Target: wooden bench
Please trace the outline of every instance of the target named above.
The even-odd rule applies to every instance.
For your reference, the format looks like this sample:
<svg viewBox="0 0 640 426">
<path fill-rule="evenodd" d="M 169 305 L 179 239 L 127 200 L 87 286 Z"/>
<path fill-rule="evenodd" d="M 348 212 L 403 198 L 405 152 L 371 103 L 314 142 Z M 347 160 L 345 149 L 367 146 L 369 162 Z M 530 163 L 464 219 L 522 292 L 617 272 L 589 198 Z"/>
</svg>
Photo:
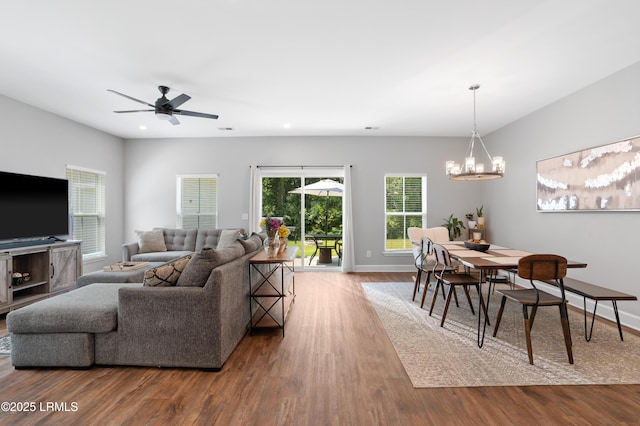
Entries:
<svg viewBox="0 0 640 426">
<path fill-rule="evenodd" d="M 587 342 L 591 340 L 598 302 L 601 300 L 607 301 L 608 300 L 612 302 L 613 307 L 621 341 L 624 341 L 617 305 L 617 301 L 627 300 L 632 301 L 638 300 L 636 296 L 624 293 L 585 282 L 572 278 L 566 277 L 563 279 L 565 291 L 573 293 L 583 297 L 583 306 L 584 320 L 585 338 Z M 594 309 L 593 309 L 590 328 L 588 330 L 587 319 L 587 314 L 586 299 L 588 298 L 595 301 Z M 556 285 L 553 280 L 543 282 L 553 285 Z"/>
</svg>

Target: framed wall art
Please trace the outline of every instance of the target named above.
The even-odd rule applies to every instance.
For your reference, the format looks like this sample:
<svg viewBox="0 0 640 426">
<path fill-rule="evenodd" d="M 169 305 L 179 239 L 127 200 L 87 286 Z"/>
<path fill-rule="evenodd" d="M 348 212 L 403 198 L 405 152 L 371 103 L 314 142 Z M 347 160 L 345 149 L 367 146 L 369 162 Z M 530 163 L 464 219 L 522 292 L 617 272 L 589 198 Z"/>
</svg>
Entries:
<svg viewBox="0 0 640 426">
<path fill-rule="evenodd" d="M 536 165 L 537 177 L 537 211 L 544 212 L 577 211 L 607 211 L 640 210 L 640 136 L 638 136 L 604 145 L 538 161 Z"/>
</svg>

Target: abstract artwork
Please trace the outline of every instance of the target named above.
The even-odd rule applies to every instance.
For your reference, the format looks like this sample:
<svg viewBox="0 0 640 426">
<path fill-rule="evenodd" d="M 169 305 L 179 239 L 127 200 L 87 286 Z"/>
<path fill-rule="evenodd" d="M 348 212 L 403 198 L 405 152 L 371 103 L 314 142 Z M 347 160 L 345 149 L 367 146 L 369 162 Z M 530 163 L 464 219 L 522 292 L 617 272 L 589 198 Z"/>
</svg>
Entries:
<svg viewBox="0 0 640 426">
<path fill-rule="evenodd" d="M 640 136 L 605 145 L 547 159 L 537 161 L 537 211 L 587 211 L 640 210 Z"/>
</svg>

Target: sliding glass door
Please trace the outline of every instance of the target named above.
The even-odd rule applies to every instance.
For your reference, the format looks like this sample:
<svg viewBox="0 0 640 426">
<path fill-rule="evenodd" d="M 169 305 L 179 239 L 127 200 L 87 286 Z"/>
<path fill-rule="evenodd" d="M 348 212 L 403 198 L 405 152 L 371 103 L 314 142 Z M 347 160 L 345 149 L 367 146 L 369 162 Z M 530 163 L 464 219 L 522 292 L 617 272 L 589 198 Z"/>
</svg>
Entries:
<svg viewBox="0 0 640 426">
<path fill-rule="evenodd" d="M 261 213 L 263 218 L 268 216 L 281 218 L 284 224 L 290 231 L 287 245 L 298 247 L 296 267 L 313 270 L 339 270 L 342 259 L 343 184 L 342 169 L 321 169 L 305 168 L 295 169 L 270 167 L 261 169 Z"/>
</svg>

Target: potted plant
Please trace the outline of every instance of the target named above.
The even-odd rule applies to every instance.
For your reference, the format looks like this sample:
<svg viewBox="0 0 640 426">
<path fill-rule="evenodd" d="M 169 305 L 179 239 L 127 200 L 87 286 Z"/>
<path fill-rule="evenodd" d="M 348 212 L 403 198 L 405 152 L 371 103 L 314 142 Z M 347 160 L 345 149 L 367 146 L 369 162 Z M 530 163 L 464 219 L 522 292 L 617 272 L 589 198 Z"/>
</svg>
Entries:
<svg viewBox="0 0 640 426">
<path fill-rule="evenodd" d="M 476 208 L 476 213 L 478 225 L 479 227 L 483 228 L 485 224 L 485 219 L 483 215 L 483 206 L 482 204 L 480 208 Z"/>
<path fill-rule="evenodd" d="M 468 221 L 468 225 L 469 229 L 473 229 L 477 227 L 477 223 L 474 219 L 474 214 L 472 213 L 468 213 L 464 216 L 466 217 Z"/>
<path fill-rule="evenodd" d="M 447 228 L 449 232 L 449 238 L 451 242 L 461 235 L 462 229 L 466 229 L 462 221 L 461 221 L 456 217 L 452 214 L 451 214 L 448 219 L 442 219 L 446 222 L 442 225 Z"/>
</svg>

